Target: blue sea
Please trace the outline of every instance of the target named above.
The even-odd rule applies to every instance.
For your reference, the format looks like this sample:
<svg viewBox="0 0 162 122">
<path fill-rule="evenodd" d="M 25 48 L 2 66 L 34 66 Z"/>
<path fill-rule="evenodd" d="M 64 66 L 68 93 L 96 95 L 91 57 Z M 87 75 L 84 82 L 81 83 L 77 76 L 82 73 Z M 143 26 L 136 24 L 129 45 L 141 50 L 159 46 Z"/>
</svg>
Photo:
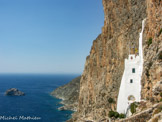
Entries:
<svg viewBox="0 0 162 122">
<path fill-rule="evenodd" d="M 58 111 L 58 107 L 63 106 L 58 102 L 62 101 L 51 96 L 50 97 L 50 92 L 51 92 L 58 87 L 67 83 L 73 79 L 74 78 L 78 76 L 79 75 L 36 75 L 32 74 L 32 75 L 23 74 L 19 75 L 15 74 L 1 74 L 0 77 L 0 121 L 4 121 L 11 122 L 9 121 L 16 122 L 26 122 L 24 121 L 31 122 L 64 122 L 70 118 L 72 113 L 74 112 L 70 111 Z M 25 92 L 26 96 L 6 96 L 4 95 L 5 91 L 10 88 L 16 88 L 23 92 Z M 4 120 L 3 116 L 4 117 L 7 118 L 11 117 L 10 120 Z M 30 118 L 34 118 L 35 116 L 35 121 Z M 28 117 L 28 119 L 24 119 L 24 117 Z M 13 120 L 13 117 L 15 117 L 15 120 Z"/>
</svg>

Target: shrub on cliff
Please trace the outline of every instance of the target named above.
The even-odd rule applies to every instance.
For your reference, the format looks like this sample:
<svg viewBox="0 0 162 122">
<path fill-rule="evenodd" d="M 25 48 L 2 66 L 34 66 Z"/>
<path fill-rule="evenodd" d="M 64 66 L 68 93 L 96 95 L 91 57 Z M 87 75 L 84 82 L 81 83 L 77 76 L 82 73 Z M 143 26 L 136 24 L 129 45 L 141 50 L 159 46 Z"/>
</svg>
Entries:
<svg viewBox="0 0 162 122">
<path fill-rule="evenodd" d="M 131 112 L 133 115 L 136 111 L 137 106 L 135 102 L 131 104 L 130 107 Z"/>
<path fill-rule="evenodd" d="M 121 113 L 120 115 L 119 113 L 119 118 L 125 118 L 127 116 L 125 114 Z"/>
<path fill-rule="evenodd" d="M 162 32 L 162 27 L 159 32 L 158 36 L 160 36 Z"/>
<path fill-rule="evenodd" d="M 148 44 L 149 47 L 152 43 L 152 39 L 151 36 L 148 40 L 147 44 Z"/>
<path fill-rule="evenodd" d="M 161 98 L 162 96 L 162 91 L 160 94 Z"/>
<path fill-rule="evenodd" d="M 114 102 L 113 98 L 110 97 L 108 100 L 109 103 L 113 103 Z"/>
<path fill-rule="evenodd" d="M 115 119 L 119 118 L 122 119 L 120 118 L 125 118 L 126 116 L 126 115 L 122 113 L 120 114 L 117 112 L 111 110 L 110 112 L 109 110 L 109 117 L 112 118 L 117 118 Z"/>
<path fill-rule="evenodd" d="M 114 117 L 117 118 L 119 117 L 119 113 L 118 112 L 114 112 Z"/>
<path fill-rule="evenodd" d="M 112 117 L 114 117 L 115 113 L 114 111 L 109 111 L 109 115 L 110 119 Z"/>
</svg>

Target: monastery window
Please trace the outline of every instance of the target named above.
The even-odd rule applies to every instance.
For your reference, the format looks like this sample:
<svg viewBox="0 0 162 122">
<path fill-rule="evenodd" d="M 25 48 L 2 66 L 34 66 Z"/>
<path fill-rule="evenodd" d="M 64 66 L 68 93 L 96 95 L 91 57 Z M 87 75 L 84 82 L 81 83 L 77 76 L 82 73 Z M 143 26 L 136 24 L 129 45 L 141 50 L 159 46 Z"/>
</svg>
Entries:
<svg viewBox="0 0 162 122">
<path fill-rule="evenodd" d="M 132 73 L 135 73 L 135 68 L 132 68 Z"/>
<path fill-rule="evenodd" d="M 130 83 L 133 83 L 133 79 L 130 79 Z"/>
<path fill-rule="evenodd" d="M 131 94 L 128 98 L 129 101 L 135 101 L 135 97 L 132 95 Z"/>
</svg>

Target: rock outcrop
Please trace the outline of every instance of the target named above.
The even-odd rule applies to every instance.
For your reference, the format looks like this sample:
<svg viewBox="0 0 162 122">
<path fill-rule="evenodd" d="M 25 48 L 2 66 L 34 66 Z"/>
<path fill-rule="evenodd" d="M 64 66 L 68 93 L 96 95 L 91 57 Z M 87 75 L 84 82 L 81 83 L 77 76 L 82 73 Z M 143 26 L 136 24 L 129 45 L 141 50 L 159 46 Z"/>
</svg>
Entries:
<svg viewBox="0 0 162 122">
<path fill-rule="evenodd" d="M 60 107 L 59 110 L 71 110 L 76 111 L 78 106 L 79 88 L 80 90 L 80 80 L 81 76 L 80 76 L 76 78 L 71 81 L 67 84 L 63 86 L 59 87 L 52 92 L 51 95 L 56 97 L 57 98 L 62 99 L 61 104 L 64 104 L 64 106 Z"/>
<path fill-rule="evenodd" d="M 155 92 L 155 87 L 162 82 L 162 8 L 162 1 L 160 0 L 148 0 L 146 1 L 147 5 L 147 11 L 146 9 L 147 15 L 147 20 L 145 32 L 145 36 L 144 51 L 144 68 L 142 80 L 142 87 L 143 85 L 142 92 L 142 98 L 151 102 L 155 102 L 162 101 L 162 97 L 160 95 L 161 92 L 162 94 L 162 88 L 159 92 L 159 93 Z"/>
<path fill-rule="evenodd" d="M 161 121 L 162 119 L 162 115 L 161 117 L 162 113 L 162 103 L 158 103 L 149 108 L 132 116 L 125 119 L 120 120 L 116 120 L 116 122 L 147 122 L 145 121 L 150 122 L 158 122 L 157 120 Z"/>
<path fill-rule="evenodd" d="M 86 60 L 84 71 L 81 78 L 80 84 L 79 103 L 77 111 L 73 115 L 72 119 L 68 121 L 100 121 L 108 117 L 109 110 L 116 110 L 116 103 L 120 85 L 121 80 L 124 69 L 124 59 L 128 57 L 128 54 L 137 51 L 138 53 L 138 45 L 139 33 L 141 30 L 142 20 L 146 18 L 146 21 L 143 39 L 144 65 L 142 80 L 142 91 L 141 95 L 143 99 L 154 104 L 162 100 L 162 94 L 160 88 L 155 88 L 157 84 L 161 83 L 162 69 L 162 23 L 161 19 L 162 7 L 162 0 L 103 0 L 104 11 L 105 15 L 104 26 L 102 29 L 102 33 L 94 40 L 90 53 Z M 108 99 L 113 98 L 114 103 L 109 103 Z"/>
<path fill-rule="evenodd" d="M 8 89 L 5 93 L 6 96 L 24 96 L 25 94 L 26 93 L 22 92 L 15 88 L 10 88 L 12 89 Z"/>
</svg>

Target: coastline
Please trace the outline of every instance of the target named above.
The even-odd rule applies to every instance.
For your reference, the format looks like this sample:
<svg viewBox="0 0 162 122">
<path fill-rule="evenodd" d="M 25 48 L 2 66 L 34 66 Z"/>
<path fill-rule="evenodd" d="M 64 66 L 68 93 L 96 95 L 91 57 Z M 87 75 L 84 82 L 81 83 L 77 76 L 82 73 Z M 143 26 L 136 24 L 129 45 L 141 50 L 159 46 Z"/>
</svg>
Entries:
<svg viewBox="0 0 162 122">
<path fill-rule="evenodd" d="M 68 83 L 55 89 L 54 91 L 50 93 L 50 95 L 56 98 L 61 100 L 62 101 L 58 103 L 61 104 L 63 105 L 57 109 L 61 111 L 67 110 L 76 111 L 77 111 L 78 103 L 79 90 L 80 84 L 80 80 L 81 76 L 79 76 Z"/>
</svg>

